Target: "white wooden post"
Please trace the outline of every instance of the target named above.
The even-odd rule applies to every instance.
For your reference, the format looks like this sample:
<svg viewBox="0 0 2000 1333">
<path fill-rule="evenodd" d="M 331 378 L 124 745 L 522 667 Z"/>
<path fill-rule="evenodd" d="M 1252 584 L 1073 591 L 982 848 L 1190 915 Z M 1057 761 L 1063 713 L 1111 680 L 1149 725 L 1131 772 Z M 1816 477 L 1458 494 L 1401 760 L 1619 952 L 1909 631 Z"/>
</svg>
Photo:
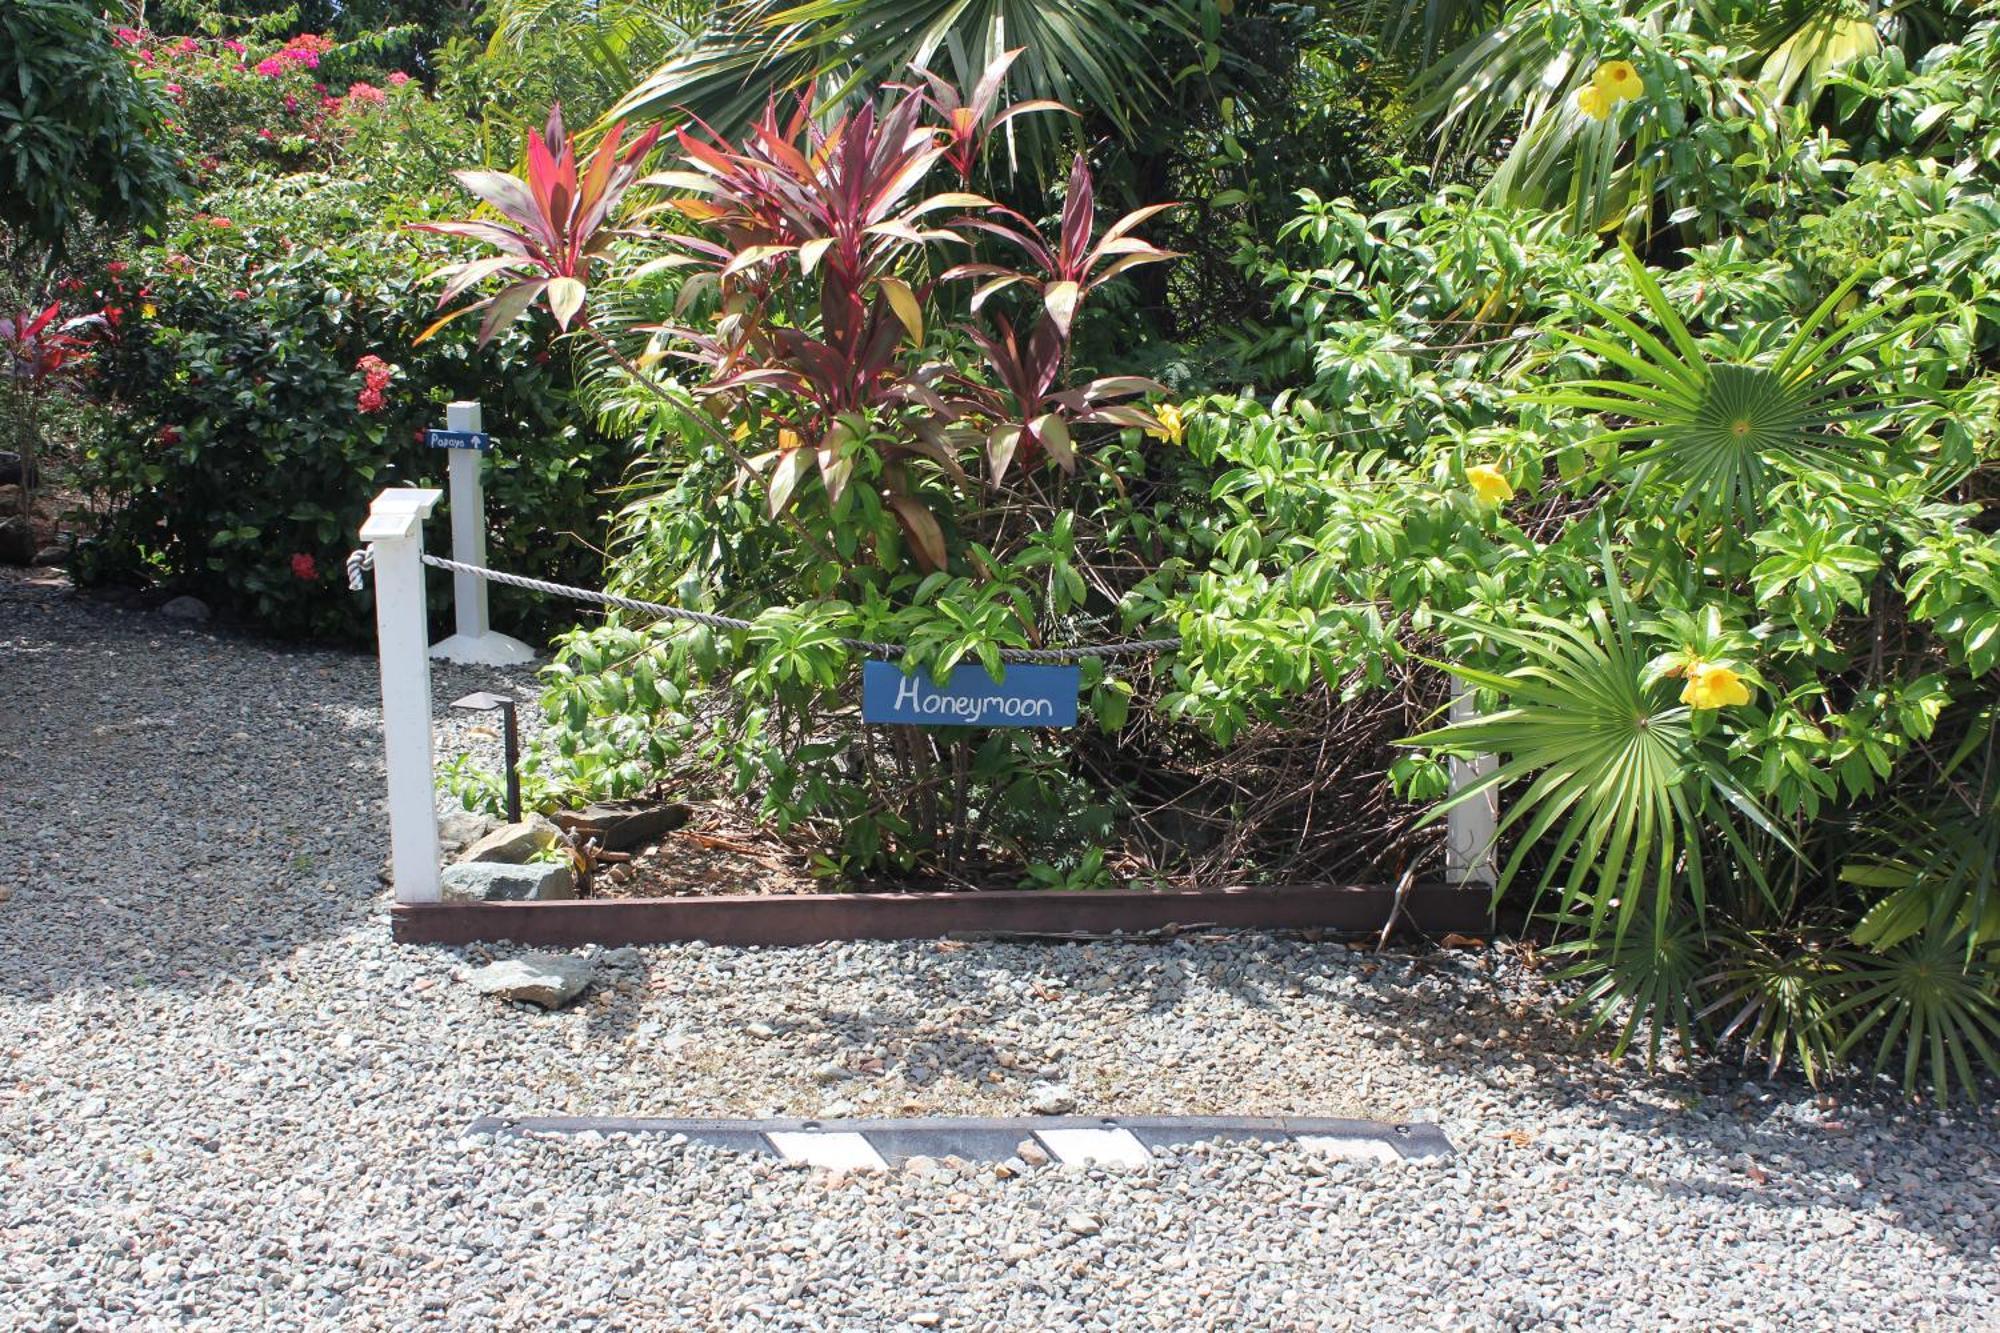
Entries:
<svg viewBox="0 0 2000 1333">
<path fill-rule="evenodd" d="M 1497 855 L 1495 844 L 1499 815 L 1498 786 L 1453 808 L 1447 815 L 1445 879 L 1449 885 L 1465 887 L 1492 886 L 1497 882 Z M 1497 762 L 1494 756 L 1484 755 L 1468 760 L 1453 758 L 1449 762 L 1451 793 L 1456 794 L 1495 770 Z M 1454 724 L 1477 716 L 1474 694 L 1460 681 L 1453 679 L 1450 719 Z"/>
<path fill-rule="evenodd" d="M 453 571 L 455 633 L 433 646 L 430 655 L 457 663 L 498 666 L 519 665 L 533 661 L 535 652 L 524 643 L 490 629 L 488 581 L 475 575 Z M 486 528 L 481 471 L 485 449 L 457 445 L 448 448 L 453 560 L 486 568 Z M 482 413 L 478 402 L 460 401 L 447 406 L 447 430 L 454 434 L 483 435 Z"/>
<path fill-rule="evenodd" d="M 372 548 L 394 892 L 398 903 L 435 903 L 440 897 L 439 847 L 433 766 L 431 692 L 422 536 L 422 525 L 442 495 L 435 489 L 391 488 L 375 499 L 359 537 Z"/>
</svg>

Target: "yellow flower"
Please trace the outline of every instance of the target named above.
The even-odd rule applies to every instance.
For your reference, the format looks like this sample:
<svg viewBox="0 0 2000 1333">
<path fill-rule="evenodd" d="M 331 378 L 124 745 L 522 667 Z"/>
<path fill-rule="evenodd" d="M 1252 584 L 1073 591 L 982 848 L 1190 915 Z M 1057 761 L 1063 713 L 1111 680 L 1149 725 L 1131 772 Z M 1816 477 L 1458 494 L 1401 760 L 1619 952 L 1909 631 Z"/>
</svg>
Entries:
<svg viewBox="0 0 2000 1333">
<path fill-rule="evenodd" d="M 1158 429 L 1149 429 L 1145 432 L 1149 436 L 1172 445 L 1182 444 L 1185 428 L 1185 419 L 1178 407 L 1172 404 L 1164 404 L 1153 410 L 1159 425 Z"/>
<path fill-rule="evenodd" d="M 1715 709 L 1727 706 L 1748 704 L 1752 698 L 1750 690 L 1737 673 L 1728 667 L 1713 663 L 1695 662 L 1687 666 L 1685 684 L 1680 700 L 1696 709 Z"/>
<path fill-rule="evenodd" d="M 1514 497 L 1514 489 L 1501 471 L 1491 465 L 1479 464 L 1466 468 L 1466 480 L 1482 504 L 1503 505 Z"/>
<path fill-rule="evenodd" d="M 147 318 L 152 318 L 157 316 L 157 308 L 155 304 L 149 302 L 142 305 L 141 310 L 142 317 Z"/>
<path fill-rule="evenodd" d="M 1643 81 L 1633 64 L 1627 61 L 1615 60 L 1606 63 L 1599 67 L 1594 76 L 1594 85 L 1608 96 L 1610 103 L 1614 104 L 1639 97 L 1644 91 Z"/>
<path fill-rule="evenodd" d="M 1591 119 L 1601 121 L 1609 115 L 1614 101 L 1610 94 L 1593 82 L 1579 89 L 1576 98 L 1578 108 Z"/>
</svg>

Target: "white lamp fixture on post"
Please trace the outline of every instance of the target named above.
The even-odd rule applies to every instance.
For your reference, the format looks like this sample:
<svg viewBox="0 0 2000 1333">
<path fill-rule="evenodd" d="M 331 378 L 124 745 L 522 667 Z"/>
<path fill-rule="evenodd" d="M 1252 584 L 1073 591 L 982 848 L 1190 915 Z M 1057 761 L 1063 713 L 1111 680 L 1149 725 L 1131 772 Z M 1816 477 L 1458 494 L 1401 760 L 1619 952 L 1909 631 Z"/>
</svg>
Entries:
<svg viewBox="0 0 2000 1333">
<path fill-rule="evenodd" d="M 394 890 L 398 903 L 434 903 L 441 897 L 432 743 L 430 666 L 426 656 L 427 630 L 422 524 L 443 494 L 435 489 L 396 488 L 383 491 L 374 502 L 359 538 L 372 549 Z"/>
<path fill-rule="evenodd" d="M 483 430 L 481 408 L 477 402 L 454 402 L 447 406 L 447 429 L 427 431 L 431 445 L 449 450 L 449 478 L 453 560 L 465 564 L 486 567 L 486 537 L 481 470 L 484 455 L 491 450 L 491 439 Z M 531 663 L 536 655 L 527 644 L 490 629 L 487 582 L 478 576 L 454 570 L 455 633 L 430 648 L 431 656 L 461 664 L 509 666 Z"/>
</svg>

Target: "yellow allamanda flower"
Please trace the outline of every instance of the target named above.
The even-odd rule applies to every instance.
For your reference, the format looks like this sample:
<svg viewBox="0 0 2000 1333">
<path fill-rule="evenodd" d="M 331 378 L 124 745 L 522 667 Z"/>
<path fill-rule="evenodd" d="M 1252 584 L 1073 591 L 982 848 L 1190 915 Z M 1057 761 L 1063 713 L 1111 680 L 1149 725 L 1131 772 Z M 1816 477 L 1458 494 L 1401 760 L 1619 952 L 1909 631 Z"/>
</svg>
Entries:
<svg viewBox="0 0 2000 1333">
<path fill-rule="evenodd" d="M 1686 668 L 1686 681 L 1680 700 L 1696 709 L 1716 709 L 1727 706 L 1747 705 L 1751 700 L 1751 692 L 1737 672 L 1726 666 L 1696 661 Z"/>
<path fill-rule="evenodd" d="M 1161 440 L 1172 445 L 1179 445 L 1183 441 L 1185 429 L 1185 417 L 1175 404 L 1164 404 L 1154 409 L 1153 414 L 1159 422 L 1158 429 L 1149 429 L 1145 432 L 1149 437 Z"/>
<path fill-rule="evenodd" d="M 1612 96 L 1595 83 L 1584 85 L 1577 91 L 1576 99 L 1579 110 L 1594 120 L 1602 121 L 1610 114 L 1613 104 Z"/>
<path fill-rule="evenodd" d="M 1504 504 L 1514 497 L 1515 491 L 1506 477 L 1499 469 L 1487 464 L 1479 464 L 1466 467 L 1466 480 L 1481 503 L 1492 505 Z"/>
<path fill-rule="evenodd" d="M 1601 65 L 1594 74 L 1593 85 L 1607 94 L 1612 105 L 1639 97 L 1644 91 L 1643 81 L 1636 68 L 1630 61 L 1614 60 Z"/>
</svg>

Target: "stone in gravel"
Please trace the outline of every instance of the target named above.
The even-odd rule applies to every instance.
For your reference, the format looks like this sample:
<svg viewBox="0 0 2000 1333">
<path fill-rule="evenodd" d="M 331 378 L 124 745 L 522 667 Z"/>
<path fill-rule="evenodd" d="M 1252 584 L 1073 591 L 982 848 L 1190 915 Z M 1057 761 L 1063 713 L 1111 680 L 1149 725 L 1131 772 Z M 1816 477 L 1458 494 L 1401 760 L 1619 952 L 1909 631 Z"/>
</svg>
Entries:
<svg viewBox="0 0 2000 1333">
<path fill-rule="evenodd" d="M 776 1030 L 768 1024 L 761 1022 L 755 1022 L 748 1024 L 745 1030 L 747 1034 L 760 1040 L 767 1040 L 773 1038 L 776 1034 Z"/>
<path fill-rule="evenodd" d="M 575 898 L 574 877 L 570 867 L 560 862 L 542 862 L 518 865 L 495 862 L 476 862 L 447 867 L 441 874 L 441 896 L 445 902 L 522 901 L 568 900 Z"/>
<path fill-rule="evenodd" d="M 905 1161 L 903 1169 L 906 1174 L 925 1176 L 938 1174 L 941 1169 L 940 1163 L 934 1158 L 922 1155 L 915 1155 Z"/>
<path fill-rule="evenodd" d="M 498 822 L 490 816 L 464 810 L 448 811 L 439 817 L 439 829 L 440 843 L 446 850 L 455 852 L 477 841 L 498 826 Z"/>
<path fill-rule="evenodd" d="M 1036 1140 L 1028 1139 L 1017 1145 L 1016 1156 L 1028 1166 L 1038 1167 L 1047 1165 L 1051 1159 L 1049 1153 Z"/>
<path fill-rule="evenodd" d="M 58 567 L 66 565 L 70 557 L 68 549 L 61 546 L 47 546 L 34 553 L 33 564 L 38 567 Z"/>
<path fill-rule="evenodd" d="M 540 851 L 554 845 L 559 835 L 557 827 L 541 815 L 532 815 L 521 822 L 501 825 L 472 843 L 459 857 L 460 864 L 489 862 L 516 864 L 528 863 Z"/>
<path fill-rule="evenodd" d="M 1029 1089 L 1026 1104 L 1029 1111 L 1037 1115 L 1054 1116 L 1066 1114 L 1075 1110 L 1077 1103 L 1075 1095 L 1067 1085 L 1043 1083 L 1034 1085 Z"/>
<path fill-rule="evenodd" d="M 1080 1212 L 1068 1215 L 1064 1221 L 1064 1228 L 1068 1233 L 1082 1237 L 1097 1235 L 1101 1230 L 1102 1224 L 1095 1216 Z"/>
<path fill-rule="evenodd" d="M 537 953 L 495 962 L 467 975 L 467 979 L 480 993 L 504 999 L 530 1002 L 549 1009 L 559 1008 L 574 1000 L 594 980 L 594 970 L 587 960 L 572 955 Z"/>
<path fill-rule="evenodd" d="M 640 802 L 596 804 L 579 811 L 557 812 L 555 821 L 580 840 L 596 838 L 602 850 L 616 852 L 627 851 L 656 841 L 687 823 L 690 813 L 687 806 L 678 804 L 662 805 Z"/>
<path fill-rule="evenodd" d="M 164 617 L 189 623 L 203 623 L 209 619 L 211 613 L 207 604 L 195 597 L 183 595 L 173 598 L 159 608 L 159 614 Z"/>
<path fill-rule="evenodd" d="M 17 515 L 0 521 L 0 563 L 23 566 L 31 564 L 37 551 L 36 539 L 27 519 Z"/>
</svg>

